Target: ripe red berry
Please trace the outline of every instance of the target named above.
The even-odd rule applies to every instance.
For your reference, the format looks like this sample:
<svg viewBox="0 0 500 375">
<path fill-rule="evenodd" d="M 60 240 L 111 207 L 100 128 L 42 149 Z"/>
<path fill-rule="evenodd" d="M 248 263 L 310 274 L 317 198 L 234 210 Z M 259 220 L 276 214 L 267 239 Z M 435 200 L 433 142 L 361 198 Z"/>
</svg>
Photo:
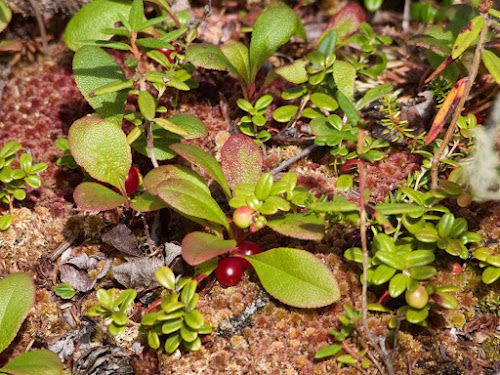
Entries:
<svg viewBox="0 0 500 375">
<path fill-rule="evenodd" d="M 125 187 L 126 193 L 130 195 L 131 194 L 135 193 L 138 188 L 139 184 L 139 175 L 137 171 L 133 166 L 129 171 L 126 177 L 125 182 Z"/>
<path fill-rule="evenodd" d="M 250 208 L 251 207 L 245 206 L 241 206 L 236 209 L 233 214 L 233 220 L 234 224 L 240 228 L 244 229 L 249 227 L 252 222 L 254 214 L 255 211 Z"/>
<path fill-rule="evenodd" d="M 232 286 L 236 284 L 241 280 L 243 273 L 243 269 L 241 259 L 228 257 L 230 258 L 225 258 L 219 261 L 215 273 L 216 277 L 219 282 L 224 285 L 228 286 Z"/>
<path fill-rule="evenodd" d="M 453 275 L 457 275 L 461 274 L 463 270 L 462 269 L 461 265 L 457 262 L 449 262 L 448 265 L 450 272 Z"/>
<path fill-rule="evenodd" d="M 249 241 L 242 241 L 238 243 L 236 248 L 232 251 L 231 255 L 237 254 L 242 255 L 249 256 L 261 253 L 262 252 L 259 246 L 253 242 Z M 245 268 L 252 268 L 252 266 L 250 262 L 243 258 L 239 258 L 244 269 Z"/>
</svg>

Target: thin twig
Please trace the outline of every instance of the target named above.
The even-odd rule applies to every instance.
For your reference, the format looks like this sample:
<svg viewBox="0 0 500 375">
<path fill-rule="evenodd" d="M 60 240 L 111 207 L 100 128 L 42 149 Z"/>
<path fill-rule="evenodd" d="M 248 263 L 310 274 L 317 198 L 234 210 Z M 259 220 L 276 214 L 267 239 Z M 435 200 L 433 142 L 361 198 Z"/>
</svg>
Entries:
<svg viewBox="0 0 500 375">
<path fill-rule="evenodd" d="M 160 165 L 159 164 L 156 158 L 154 150 L 154 142 L 153 137 L 152 126 L 153 122 L 152 121 L 148 121 L 146 125 L 145 129 L 147 133 L 147 145 L 150 158 L 155 169 L 156 168 Z"/>
<path fill-rule="evenodd" d="M 313 144 L 302 151 L 298 154 L 286 161 L 282 163 L 277 167 L 270 172 L 273 176 L 280 172 L 281 171 L 287 168 L 292 164 L 310 154 L 314 150 L 318 147 L 317 145 Z"/>
<path fill-rule="evenodd" d="M 458 119 L 461 113 L 477 75 L 480 63 L 482 51 L 484 46 L 487 31 L 490 22 L 487 18 L 487 13 L 481 12 L 481 16 L 486 19 L 480 33 L 479 39 L 470 70 L 468 80 L 465 84 L 465 87 L 463 95 L 460 99 L 452 118 L 450 124 L 440 147 L 434 155 L 432 162 L 431 173 L 432 188 L 436 190 L 438 181 L 438 164 L 443 153 L 455 130 Z"/>
<path fill-rule="evenodd" d="M 40 33 L 42 39 L 42 43 L 45 55 L 49 54 L 47 38 L 44 21 L 42 15 L 39 5 L 36 0 L 28 0 L 34 11 L 35 16 L 37 21 Z"/>
</svg>

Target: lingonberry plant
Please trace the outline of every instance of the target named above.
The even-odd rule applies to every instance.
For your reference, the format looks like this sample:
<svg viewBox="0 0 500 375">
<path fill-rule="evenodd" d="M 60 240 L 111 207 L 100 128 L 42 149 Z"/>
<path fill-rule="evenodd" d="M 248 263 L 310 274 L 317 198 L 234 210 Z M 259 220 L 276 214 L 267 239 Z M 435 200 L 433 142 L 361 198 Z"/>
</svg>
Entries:
<svg viewBox="0 0 500 375">
<path fill-rule="evenodd" d="M 38 174 L 47 168 L 47 163 L 41 163 L 33 164 L 32 156 L 28 153 L 21 154 L 18 161 L 21 168 L 10 168 L 10 164 L 16 160 L 16 153 L 23 147 L 20 143 L 15 141 L 11 141 L 4 145 L 0 151 L 0 181 L 2 185 L 0 192 L 0 198 L 2 202 L 8 205 L 10 214 L 3 214 L 0 218 L 0 230 L 5 230 L 9 228 L 12 223 L 12 215 L 14 200 L 21 201 L 26 198 L 26 189 L 28 186 L 35 189 L 41 187 L 41 180 Z"/>
</svg>

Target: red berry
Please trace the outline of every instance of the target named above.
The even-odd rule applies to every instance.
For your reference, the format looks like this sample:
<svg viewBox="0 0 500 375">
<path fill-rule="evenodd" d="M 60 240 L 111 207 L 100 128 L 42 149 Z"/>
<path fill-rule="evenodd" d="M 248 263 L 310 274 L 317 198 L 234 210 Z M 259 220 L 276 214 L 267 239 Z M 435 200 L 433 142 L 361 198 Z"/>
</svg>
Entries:
<svg viewBox="0 0 500 375">
<path fill-rule="evenodd" d="M 133 166 L 129 171 L 126 177 L 125 182 L 125 187 L 126 193 L 130 195 L 131 194 L 135 193 L 138 188 L 139 184 L 139 175 L 137 171 Z"/>
<path fill-rule="evenodd" d="M 426 306 L 429 300 L 429 296 L 424 286 L 423 285 L 419 285 L 417 289 L 413 292 L 406 291 L 405 296 L 406 301 L 409 306 L 414 308 L 417 309 L 421 309 Z"/>
<path fill-rule="evenodd" d="M 224 285 L 228 286 L 232 286 L 236 284 L 241 280 L 243 273 L 243 268 L 241 260 L 237 258 L 225 258 L 219 261 L 215 273 L 216 277 L 219 282 Z"/>
<path fill-rule="evenodd" d="M 250 208 L 251 207 L 245 206 L 241 206 L 236 209 L 233 214 L 233 220 L 234 224 L 240 228 L 244 229 L 249 227 L 252 222 L 255 211 Z"/>
<path fill-rule="evenodd" d="M 483 117 L 481 113 L 477 113 L 475 114 L 477 121 L 477 123 L 478 125 L 483 123 Z"/>
<path fill-rule="evenodd" d="M 462 273 L 462 269 L 461 265 L 457 262 L 449 262 L 448 265 L 450 272 L 453 275 L 458 275 Z"/>
<path fill-rule="evenodd" d="M 347 161 L 340 167 L 340 171 L 343 172 L 347 172 L 353 170 L 355 170 L 358 166 L 358 162 L 360 162 L 356 159 L 352 159 Z"/>
<path fill-rule="evenodd" d="M 242 241 L 238 243 L 236 248 L 232 251 L 231 255 L 237 254 L 246 256 L 250 256 L 261 253 L 262 252 L 259 246 L 253 242 L 249 241 Z M 244 269 L 245 268 L 252 268 L 252 267 L 251 263 L 247 260 L 243 258 L 239 258 Z"/>
</svg>

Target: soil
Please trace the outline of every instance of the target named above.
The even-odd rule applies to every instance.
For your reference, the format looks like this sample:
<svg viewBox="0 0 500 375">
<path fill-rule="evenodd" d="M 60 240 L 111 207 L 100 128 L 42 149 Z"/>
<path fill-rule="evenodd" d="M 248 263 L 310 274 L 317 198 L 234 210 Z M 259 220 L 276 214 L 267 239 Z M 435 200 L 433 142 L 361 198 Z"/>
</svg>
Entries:
<svg viewBox="0 0 500 375">
<path fill-rule="evenodd" d="M 58 353 L 66 370 L 78 374 L 224 374 L 287 375 L 380 373 L 371 361 L 368 370 L 356 365 L 342 365 L 330 358 L 320 360 L 313 358 L 318 350 L 335 342 L 328 329 L 340 330 L 339 316 L 343 314 L 343 304 L 361 310 L 360 268 L 342 256 L 344 250 L 359 243 L 359 237 L 349 236 L 344 227 L 334 225 L 321 243 L 289 239 L 265 230 L 250 238 L 264 250 L 284 246 L 309 250 L 331 268 L 339 284 L 341 299 L 330 306 L 318 309 L 297 309 L 281 304 L 263 290 L 254 271 L 247 269 L 241 282 L 233 287 L 222 287 L 212 276 L 200 284 L 198 308 L 215 332 L 205 338 L 199 352 L 175 352 L 171 356 L 148 349 L 144 339 L 133 327 L 117 337 L 111 336 L 102 322 L 85 314 L 97 302 L 93 278 L 106 267 L 110 258 L 115 265 L 124 262 L 128 257 L 111 250 L 102 240 L 102 233 L 122 222 L 132 230 L 142 249 L 147 249 L 146 231 L 155 231 L 162 242 L 178 242 L 197 226 L 168 210 L 138 216 L 125 208 L 103 213 L 90 219 L 78 211 L 72 197 L 73 190 L 82 180 L 83 172 L 58 165 L 55 161 L 62 155 L 53 142 L 67 136 L 71 123 L 92 111 L 76 87 L 71 70 L 72 54 L 62 40 L 62 32 L 73 7 L 42 9 L 49 37 L 49 51 L 45 54 L 36 22 L 26 3 L 18 2 L 22 6 L 1 38 L 21 40 L 27 46 L 15 56 L 6 56 L 0 68 L 0 146 L 11 140 L 20 141 L 36 162 L 47 162 L 48 168 L 42 175 L 42 188 L 28 191 L 27 199 L 14 207 L 13 227 L 0 233 L 0 277 L 19 271 L 31 273 L 37 286 L 36 301 L 14 342 L 0 357 L 0 367 L 13 357 L 29 349 L 50 348 Z M 500 282 L 485 286 L 481 281 L 481 271 L 476 262 L 463 262 L 463 273 L 454 276 L 449 270 L 447 258 L 438 260 L 439 271 L 435 278 L 437 285 L 457 285 L 462 291 L 455 294 L 460 306 L 453 310 L 433 310 L 426 328 L 402 322 L 398 333 L 394 366 L 397 374 L 500 374 L 500 306 L 494 302 L 500 295 Z M 218 157 L 223 143 L 236 129 L 241 112 L 234 104 L 241 94 L 237 80 L 228 73 L 198 69 L 194 76 L 201 87 L 181 95 L 179 105 L 171 110 L 170 115 L 182 113 L 195 115 L 206 124 L 208 136 L 192 142 Z M 386 1 L 384 8 L 367 19 L 378 33 L 388 35 L 395 41 L 388 51 L 393 57 L 380 83 L 390 82 L 402 90 L 408 106 L 422 89 L 422 77 L 431 70 L 420 53 L 404 44 L 409 35 L 401 31 L 402 5 Z M 264 6 L 259 0 L 246 2 L 214 2 L 201 38 L 215 45 L 233 38 L 248 44 L 248 35 L 241 32 L 242 27 L 252 25 Z M 368 165 L 366 181 L 372 203 L 383 200 L 410 174 L 420 169 L 422 158 L 394 144 L 381 161 Z M 343 194 L 334 187 L 338 176 L 331 165 L 332 158 L 327 149 L 320 148 L 288 168 L 299 175 L 299 181 L 317 195 Z M 345 5 L 345 1 L 327 0 L 300 8 L 298 12 L 311 39 L 309 46 L 295 39 L 265 65 L 264 70 L 283 62 L 281 55 L 298 56 L 309 48 L 325 27 L 330 16 Z M 464 208 L 451 201 L 446 203 L 452 212 L 469 220 L 469 230 L 477 231 L 491 248 L 497 246 L 500 236 L 500 208 L 498 203 L 474 203 Z M 74 257 L 84 254 L 90 265 L 75 276 L 81 291 L 68 302 L 54 295 L 54 288 L 62 282 L 61 256 L 54 260 L 50 257 L 65 241 L 71 244 L 62 257 Z M 285 135 L 273 137 L 267 145 L 264 167 L 267 172 L 313 143 L 308 137 L 299 138 Z M 158 291 L 144 288 L 129 315 L 139 319 L 144 309 L 158 297 Z M 378 336 L 386 338 L 389 314 L 369 313 L 369 328 Z M 271 110 L 284 103 L 279 94 L 290 84 L 278 80 L 263 91 L 277 98 L 266 115 L 271 119 Z M 345 342 L 345 348 L 361 354 L 368 346 L 366 338 L 354 333 Z M 99 287 L 124 289 L 109 275 L 98 282 Z M 137 163 L 144 175 L 152 168 L 148 159 L 139 157 Z M 375 304 L 382 293 L 380 289 L 370 289 L 367 302 Z M 204 4 L 192 4 L 192 16 L 202 18 Z M 176 272 L 191 272 L 179 258 L 173 267 Z M 367 120 L 376 123 L 369 113 L 363 113 Z M 258 79 L 258 85 L 265 79 L 263 74 Z M 119 61 L 123 56 L 119 53 L 114 56 Z M 307 125 L 299 122 L 297 130 Z M 376 124 L 369 130 L 376 134 Z M 427 119 L 421 126 L 429 128 Z"/>
</svg>

